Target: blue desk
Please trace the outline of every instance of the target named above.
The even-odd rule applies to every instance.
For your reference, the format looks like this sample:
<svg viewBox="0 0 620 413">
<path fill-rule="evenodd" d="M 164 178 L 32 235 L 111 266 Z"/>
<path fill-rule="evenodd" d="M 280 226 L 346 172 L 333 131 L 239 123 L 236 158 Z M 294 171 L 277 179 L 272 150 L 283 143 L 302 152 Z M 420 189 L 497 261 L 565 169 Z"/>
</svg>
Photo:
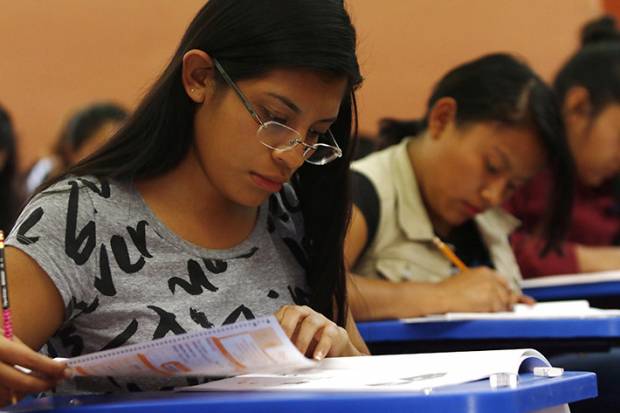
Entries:
<svg viewBox="0 0 620 413">
<path fill-rule="evenodd" d="M 526 288 L 522 291 L 526 294 L 531 296 L 537 300 L 545 301 L 546 300 L 561 300 L 581 298 L 600 297 L 619 297 L 616 308 L 620 308 L 620 281 L 610 281 L 606 282 L 602 282 L 555 286 L 544 287 Z"/>
<path fill-rule="evenodd" d="M 99 413 L 157 413 L 172 412 L 195 413 L 240 413 L 244 412 L 297 413 L 315 412 L 319 411 L 323 413 L 352 411 L 359 413 L 388 411 L 392 413 L 401 412 L 502 413 L 526 413 L 579 400 L 591 398 L 597 396 L 596 377 L 593 373 L 567 372 L 561 377 L 552 379 L 536 377 L 529 374 L 522 374 L 517 388 L 491 389 L 487 380 L 436 389 L 428 395 L 421 393 L 342 393 L 308 392 L 164 393 L 147 393 L 118 396 L 100 396 L 62 397 L 43 399 L 26 402 L 5 410 L 10 412 Z"/>
<path fill-rule="evenodd" d="M 531 320 L 484 320 L 448 321 L 417 323 L 406 323 L 399 320 L 393 320 L 366 322 L 358 322 L 357 326 L 362 336 L 367 343 L 381 342 L 436 340 L 463 340 L 538 339 L 552 340 L 571 339 L 599 339 L 603 341 L 611 341 L 620 340 L 620 316 L 610 318 L 577 319 Z"/>
</svg>

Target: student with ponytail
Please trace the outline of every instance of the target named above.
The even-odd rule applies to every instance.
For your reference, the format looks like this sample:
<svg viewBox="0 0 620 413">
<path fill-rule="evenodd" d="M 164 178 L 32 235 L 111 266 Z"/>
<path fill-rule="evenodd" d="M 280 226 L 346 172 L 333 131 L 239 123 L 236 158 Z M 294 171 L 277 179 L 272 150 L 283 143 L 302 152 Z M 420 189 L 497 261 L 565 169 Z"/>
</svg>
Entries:
<svg viewBox="0 0 620 413">
<path fill-rule="evenodd" d="M 521 294 L 519 286 L 521 276 L 507 236 L 518 226 L 516 220 L 499 207 L 523 184 L 547 165 L 559 183 L 549 194 L 550 216 L 544 229 L 548 248 L 553 248 L 562 237 L 570 205 L 572 163 L 565 139 L 561 116 L 553 91 L 526 65 L 508 54 L 491 54 L 463 64 L 450 71 L 437 83 L 428 102 L 426 115 L 418 122 L 383 121 L 381 132 L 383 137 L 396 144 L 352 164 L 354 187 L 352 220 L 345 243 L 345 255 L 351 274 L 349 282 L 349 298 L 355 317 L 362 319 L 396 318 L 457 311 L 497 311 L 509 309 L 515 302 L 532 302 Z M 432 242 L 435 236 L 450 244 L 469 269 L 459 272 Z"/>
<path fill-rule="evenodd" d="M 568 143 L 575 161 L 576 171 L 575 195 L 572 214 L 566 240 L 561 244 L 561 248 L 545 256 L 541 254 L 540 228 L 547 208 L 544 201 L 545 195 L 551 188 L 558 185 L 549 171 L 544 171 L 527 185 L 520 189 L 506 205 L 507 209 L 520 219 L 524 225 L 510 238 L 524 277 L 529 277 L 620 269 L 620 182 L 620 67 L 620 34 L 613 18 L 606 16 L 586 24 L 582 32 L 582 46 L 561 68 L 554 81 L 554 87 L 560 100 Z"/>
</svg>

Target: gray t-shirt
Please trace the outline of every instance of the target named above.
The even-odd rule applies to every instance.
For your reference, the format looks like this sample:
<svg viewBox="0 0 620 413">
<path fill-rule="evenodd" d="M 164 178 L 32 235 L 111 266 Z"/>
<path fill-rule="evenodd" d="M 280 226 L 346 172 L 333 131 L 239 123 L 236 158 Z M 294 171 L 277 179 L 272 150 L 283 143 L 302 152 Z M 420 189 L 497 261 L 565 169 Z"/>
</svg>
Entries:
<svg viewBox="0 0 620 413">
<path fill-rule="evenodd" d="M 25 208 L 7 240 L 7 245 L 19 248 L 35 260 L 50 277 L 60 292 L 65 305 L 64 323 L 41 351 L 53 357 L 70 357 L 187 332 L 193 330 L 218 326 L 273 313 L 284 304 L 307 304 L 309 295 L 303 266 L 306 259 L 303 243 L 303 222 L 297 199 L 291 186 L 285 186 L 281 192 L 273 195 L 260 207 L 256 226 L 248 238 L 235 247 L 225 250 L 209 250 L 190 243 L 177 236 L 156 218 L 132 184 L 101 180 L 92 177 L 74 178 L 61 181 L 35 197 Z M 112 391 L 156 389 L 173 385 L 185 385 L 188 381 L 134 381 L 107 379 L 83 382 L 83 389 Z"/>
</svg>

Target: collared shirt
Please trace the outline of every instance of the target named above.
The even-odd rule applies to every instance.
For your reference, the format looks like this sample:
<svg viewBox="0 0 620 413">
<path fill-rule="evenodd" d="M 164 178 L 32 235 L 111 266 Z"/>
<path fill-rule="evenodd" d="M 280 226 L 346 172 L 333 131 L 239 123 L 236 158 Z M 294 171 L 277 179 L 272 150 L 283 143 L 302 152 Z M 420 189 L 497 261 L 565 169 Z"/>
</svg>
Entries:
<svg viewBox="0 0 620 413">
<path fill-rule="evenodd" d="M 436 249 L 431 240 L 435 235 L 431 221 L 422 199 L 416 177 L 409 158 L 407 148 L 410 137 L 399 144 L 373 154 L 352 164 L 352 169 L 365 175 L 372 183 L 377 192 L 380 206 L 379 221 L 375 235 L 362 256 L 358 260 L 353 270 L 357 274 L 373 278 L 385 278 L 396 282 L 410 280 L 425 282 L 440 282 L 454 273 L 454 269 L 450 261 Z M 497 272 L 507 278 L 513 287 L 518 290 L 521 280 L 521 275 L 508 239 L 509 235 L 519 224 L 518 220 L 500 208 L 494 208 L 477 215 L 474 219 L 483 242 L 486 246 L 491 260 Z"/>
</svg>

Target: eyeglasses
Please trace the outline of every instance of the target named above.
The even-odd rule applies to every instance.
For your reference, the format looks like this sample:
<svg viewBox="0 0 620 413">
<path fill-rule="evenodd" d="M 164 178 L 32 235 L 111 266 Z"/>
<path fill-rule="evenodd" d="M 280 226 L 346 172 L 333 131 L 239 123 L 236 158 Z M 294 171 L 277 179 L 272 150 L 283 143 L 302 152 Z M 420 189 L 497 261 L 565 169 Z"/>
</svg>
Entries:
<svg viewBox="0 0 620 413">
<path fill-rule="evenodd" d="M 257 130 L 256 135 L 260 143 L 270 149 L 278 151 L 285 151 L 293 149 L 298 145 L 302 145 L 303 149 L 303 157 L 306 162 L 316 165 L 324 165 L 342 156 L 342 151 L 339 147 L 333 135 L 329 129 L 324 133 L 310 132 L 304 139 L 300 133 L 292 128 L 276 121 L 271 121 L 263 122 L 256 111 L 253 106 L 226 72 L 217 60 L 213 59 L 215 66 L 226 82 L 236 93 L 243 103 L 245 107 L 259 126 Z"/>
</svg>

